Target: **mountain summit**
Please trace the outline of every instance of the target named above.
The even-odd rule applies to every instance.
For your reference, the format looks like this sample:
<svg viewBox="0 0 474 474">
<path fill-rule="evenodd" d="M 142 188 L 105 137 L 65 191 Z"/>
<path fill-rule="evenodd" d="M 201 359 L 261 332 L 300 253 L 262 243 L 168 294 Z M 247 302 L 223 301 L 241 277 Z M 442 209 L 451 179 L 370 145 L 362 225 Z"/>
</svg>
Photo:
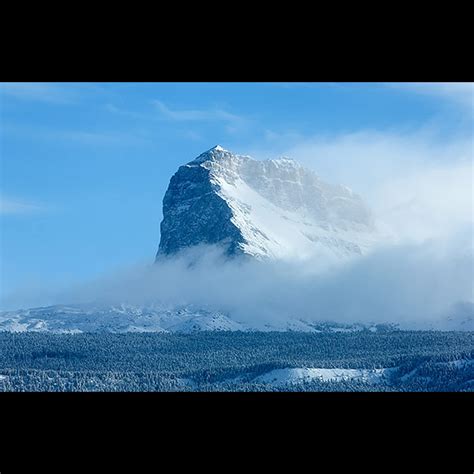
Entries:
<svg viewBox="0 0 474 474">
<path fill-rule="evenodd" d="M 293 160 L 286 158 L 262 161 L 235 154 L 217 145 L 178 169 L 171 179 L 163 201 L 163 220 L 161 224 L 161 237 L 157 257 L 174 254 L 184 249 L 200 244 L 217 244 L 225 246 L 228 255 L 248 255 L 258 259 L 303 258 L 321 251 L 328 251 L 338 256 L 346 256 L 364 253 L 374 240 L 374 229 L 370 212 L 360 197 L 345 186 L 327 184 L 312 171 Z"/>
</svg>

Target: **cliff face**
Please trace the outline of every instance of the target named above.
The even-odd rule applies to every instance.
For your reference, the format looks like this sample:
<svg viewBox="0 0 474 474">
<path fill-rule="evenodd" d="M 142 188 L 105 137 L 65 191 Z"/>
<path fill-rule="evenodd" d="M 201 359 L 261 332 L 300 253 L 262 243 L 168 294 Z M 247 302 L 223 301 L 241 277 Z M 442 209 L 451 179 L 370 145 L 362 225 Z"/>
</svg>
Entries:
<svg viewBox="0 0 474 474">
<path fill-rule="evenodd" d="M 186 165 L 180 167 L 171 180 L 163 201 L 163 220 L 161 224 L 161 239 L 157 256 L 170 255 L 199 244 L 222 244 L 229 255 L 245 254 L 259 259 L 304 257 L 319 251 L 329 251 L 339 256 L 363 253 L 372 244 L 374 231 L 370 212 L 359 197 L 346 187 L 327 184 L 314 173 L 292 160 L 282 159 L 263 161 L 254 160 L 249 157 L 236 155 L 217 145 Z"/>
<path fill-rule="evenodd" d="M 225 243 L 229 248 L 229 252 L 237 251 L 238 243 L 242 241 L 242 236 L 239 229 L 232 221 L 232 212 L 225 199 L 220 196 L 218 186 L 213 183 L 210 170 L 202 166 L 188 165 L 180 167 L 177 173 L 172 177 L 163 201 L 163 212 L 164 218 L 161 224 L 161 238 L 159 250 L 159 254 L 172 254 L 189 247 L 199 244 L 210 244 Z"/>
</svg>

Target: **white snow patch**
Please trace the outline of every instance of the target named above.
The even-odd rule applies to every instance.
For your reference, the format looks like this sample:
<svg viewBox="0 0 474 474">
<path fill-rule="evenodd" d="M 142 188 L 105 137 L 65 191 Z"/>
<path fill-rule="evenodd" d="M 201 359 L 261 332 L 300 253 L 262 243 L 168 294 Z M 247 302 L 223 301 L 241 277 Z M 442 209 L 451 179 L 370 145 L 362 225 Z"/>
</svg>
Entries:
<svg viewBox="0 0 474 474">
<path fill-rule="evenodd" d="M 346 257 L 361 253 L 365 253 L 377 243 L 377 235 L 362 228 L 358 229 L 348 227 L 335 229 L 333 225 L 323 222 L 317 222 L 302 210 L 296 211 L 285 210 L 271 202 L 249 186 L 245 181 L 240 178 L 231 183 L 224 178 L 216 177 L 213 181 L 220 186 L 219 194 L 226 200 L 233 213 L 232 221 L 241 231 L 247 243 L 243 247 L 244 253 L 257 257 L 268 257 L 274 259 L 304 259 L 329 250 L 336 257 Z"/>
<path fill-rule="evenodd" d="M 81 305 L 67 306 L 61 305 L 6 312 L 0 313 L 0 331 L 19 332 L 27 331 L 60 333 L 105 332 L 119 333 L 124 332 L 189 332 L 207 330 L 238 331 L 247 329 L 244 325 L 231 319 L 226 315 L 220 312 L 187 306 L 179 306 L 173 307 L 157 304 L 147 306 L 121 304 L 117 305 Z"/>
<path fill-rule="evenodd" d="M 240 231 L 243 237 L 241 251 L 258 259 L 303 259 L 323 253 L 338 258 L 364 254 L 388 237 L 377 232 L 369 210 L 358 195 L 348 188 L 323 182 L 315 173 L 293 160 L 285 157 L 274 160 L 257 161 L 245 156 L 234 154 L 217 145 L 186 165 L 190 167 L 199 166 L 209 170 L 209 179 L 217 194 L 225 201 L 232 211 L 231 221 Z M 178 203 L 178 214 L 189 211 L 189 207 L 182 209 Z M 187 183 L 192 186 L 196 183 Z"/>
<path fill-rule="evenodd" d="M 337 382 L 351 380 L 356 380 L 374 384 L 381 383 L 390 373 L 394 368 L 368 369 L 320 368 L 286 368 L 282 369 L 276 369 L 255 378 L 253 382 L 271 384 L 275 386 L 283 386 L 289 384 L 301 384 L 315 380 L 326 381 L 335 381 Z"/>
</svg>

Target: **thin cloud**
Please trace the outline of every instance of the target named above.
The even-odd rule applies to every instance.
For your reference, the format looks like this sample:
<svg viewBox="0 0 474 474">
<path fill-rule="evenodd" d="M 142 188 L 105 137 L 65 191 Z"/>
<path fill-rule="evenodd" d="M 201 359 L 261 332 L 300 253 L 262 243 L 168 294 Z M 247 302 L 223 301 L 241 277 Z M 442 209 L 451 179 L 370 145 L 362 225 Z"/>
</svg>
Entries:
<svg viewBox="0 0 474 474">
<path fill-rule="evenodd" d="M 135 120 L 141 120 L 150 121 L 155 119 L 154 115 L 141 113 L 134 111 L 125 109 L 117 106 L 111 103 L 104 104 L 104 110 L 113 114 L 121 116 Z"/>
<path fill-rule="evenodd" d="M 166 120 L 176 125 L 180 124 L 187 128 L 192 123 L 194 127 L 204 122 L 221 122 L 226 133 L 230 135 L 241 133 L 249 122 L 248 118 L 234 114 L 222 108 L 196 109 L 188 109 L 176 110 L 172 109 L 162 102 L 163 101 L 155 100 L 151 102 L 155 109 L 153 113 L 142 113 L 124 109 L 108 102 L 103 108 L 113 114 L 137 121 L 149 124 L 153 122 Z M 192 141 L 204 141 L 203 135 L 195 129 L 177 130 L 178 135 Z M 158 109 L 159 115 L 155 114 Z"/>
<path fill-rule="evenodd" d="M 44 207 L 38 204 L 34 203 L 16 200 L 3 197 L 0 197 L 0 215 L 8 215 L 29 214 L 39 212 L 45 209 Z"/>
<path fill-rule="evenodd" d="M 200 109 L 180 109 L 182 110 L 173 109 L 169 107 L 161 101 L 157 100 L 153 101 L 154 106 L 158 109 L 162 116 L 170 120 L 177 121 L 219 121 L 230 122 L 234 124 L 242 123 L 246 120 L 244 118 L 220 108 Z"/>
<path fill-rule="evenodd" d="M 63 130 L 43 127 L 36 127 L 13 124 L 5 124 L 2 128 L 2 132 L 11 136 L 28 138 L 28 140 L 41 140 L 71 143 L 76 145 L 91 146 L 130 146 L 141 145 L 148 140 L 146 136 L 140 133 L 112 131 L 92 131 L 76 129 Z"/>
<path fill-rule="evenodd" d="M 76 102 L 78 98 L 77 89 L 71 85 L 61 85 L 45 83 L 0 83 L 0 94 L 22 100 L 29 100 L 36 101 L 59 104 L 70 104 Z"/>
<path fill-rule="evenodd" d="M 472 112 L 474 112 L 474 83 L 470 83 L 390 83 L 386 85 L 389 87 L 404 90 L 408 92 L 426 95 L 442 99 L 463 107 L 467 107 Z"/>
<path fill-rule="evenodd" d="M 53 139 L 58 139 L 66 141 L 71 141 L 85 145 L 94 146 L 114 146 L 118 145 L 122 146 L 125 145 L 142 143 L 144 139 L 134 135 L 116 132 L 93 132 L 77 130 L 73 130 L 69 131 L 57 131 L 46 134 L 47 137 Z"/>
</svg>

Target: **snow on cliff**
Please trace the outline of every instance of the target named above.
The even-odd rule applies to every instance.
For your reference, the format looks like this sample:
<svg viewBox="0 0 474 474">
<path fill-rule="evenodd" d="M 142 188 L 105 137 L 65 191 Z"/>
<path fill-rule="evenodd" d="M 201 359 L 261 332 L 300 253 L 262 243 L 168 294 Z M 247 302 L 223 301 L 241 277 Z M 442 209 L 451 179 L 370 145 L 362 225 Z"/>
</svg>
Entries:
<svg viewBox="0 0 474 474">
<path fill-rule="evenodd" d="M 185 165 L 180 167 L 171 180 L 163 202 L 163 220 L 161 226 L 161 238 L 158 255 L 170 255 L 198 244 L 224 244 L 229 255 L 243 254 L 260 259 L 286 259 L 303 258 L 327 251 L 339 257 L 362 254 L 368 250 L 376 240 L 374 226 L 370 212 L 360 197 L 344 186 L 327 184 L 314 173 L 293 160 L 285 158 L 263 161 L 254 160 L 247 156 L 236 155 L 217 145 Z"/>
</svg>

